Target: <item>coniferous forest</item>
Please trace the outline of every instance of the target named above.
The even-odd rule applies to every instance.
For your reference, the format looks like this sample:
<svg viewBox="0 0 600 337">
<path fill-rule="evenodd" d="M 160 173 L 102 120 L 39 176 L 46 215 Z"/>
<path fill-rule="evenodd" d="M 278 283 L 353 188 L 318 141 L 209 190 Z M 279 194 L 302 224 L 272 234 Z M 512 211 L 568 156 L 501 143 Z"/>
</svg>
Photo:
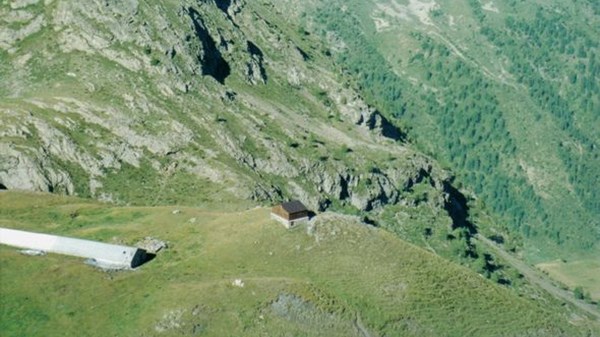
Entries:
<svg viewBox="0 0 600 337">
<path fill-rule="evenodd" d="M 470 31 L 459 46 L 450 41 L 457 35 L 447 23 L 454 4 L 441 4 L 429 13 L 436 29 L 402 24 L 382 32 L 373 27 L 372 15 L 387 16 L 365 3 L 349 5 L 333 2 L 319 8 L 317 19 L 323 36 L 334 33 L 346 46 L 335 53 L 338 66 L 371 103 L 409 130 L 408 136 L 426 152 L 443 162 L 456 173 L 463 188 L 470 191 L 492 211 L 495 219 L 530 242 L 543 246 L 541 255 L 569 251 L 590 251 L 600 239 L 600 191 L 595 187 L 600 180 L 599 133 L 600 118 L 599 87 L 600 65 L 597 12 L 599 6 L 592 1 L 572 7 L 568 4 L 536 5 L 507 0 L 498 11 L 485 10 L 479 1 L 467 1 L 466 5 L 473 22 L 468 24 Z M 536 162 L 534 157 L 547 158 L 545 162 Z M 580 18 L 586 11 L 588 20 Z M 386 14 L 391 23 L 394 15 Z"/>
</svg>

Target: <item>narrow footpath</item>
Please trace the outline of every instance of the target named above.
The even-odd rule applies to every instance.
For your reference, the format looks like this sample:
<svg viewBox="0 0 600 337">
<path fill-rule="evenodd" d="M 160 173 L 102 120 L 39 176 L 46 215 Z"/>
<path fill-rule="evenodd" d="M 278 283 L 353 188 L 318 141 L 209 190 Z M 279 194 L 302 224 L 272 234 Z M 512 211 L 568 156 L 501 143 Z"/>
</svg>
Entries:
<svg viewBox="0 0 600 337">
<path fill-rule="evenodd" d="M 547 276 L 538 270 L 528 265 L 504 250 L 498 245 L 492 241 L 476 233 L 475 237 L 478 241 L 492 249 L 498 255 L 521 273 L 527 279 L 532 283 L 547 291 L 553 296 L 559 300 L 567 302 L 589 314 L 593 317 L 600 321 L 600 312 L 595 307 L 595 306 L 574 298 L 572 293 L 562 289 L 552 283 Z"/>
</svg>

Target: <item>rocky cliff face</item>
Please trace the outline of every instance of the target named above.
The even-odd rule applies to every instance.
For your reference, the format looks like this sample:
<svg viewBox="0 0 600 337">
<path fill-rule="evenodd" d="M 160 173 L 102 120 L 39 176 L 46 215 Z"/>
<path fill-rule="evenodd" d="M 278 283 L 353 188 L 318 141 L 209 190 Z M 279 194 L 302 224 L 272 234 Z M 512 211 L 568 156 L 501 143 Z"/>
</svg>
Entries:
<svg viewBox="0 0 600 337">
<path fill-rule="evenodd" d="M 367 211 L 402 202 L 402 194 L 424 180 L 443 194 L 448 175 L 431 159 L 405 145 L 403 132 L 362 99 L 350 86 L 342 85 L 317 40 L 306 34 L 294 31 L 266 5 L 238 1 L 178 1 L 166 4 L 125 1 L 86 1 L 55 0 L 10 2 L 0 5 L 0 75 L 7 80 L 0 82 L 0 184 L 9 189 L 23 189 L 83 195 L 123 202 L 154 204 L 160 199 L 178 203 L 181 193 L 207 193 L 208 186 L 217 186 L 214 199 L 237 198 L 264 201 L 298 197 L 315 209 L 325 209 L 334 204 Z M 148 193 L 132 197 L 127 189 L 143 186 Z M 175 183 L 195 187 L 193 191 L 177 190 Z M 141 185 L 127 185 L 127 181 L 138 181 Z"/>
</svg>

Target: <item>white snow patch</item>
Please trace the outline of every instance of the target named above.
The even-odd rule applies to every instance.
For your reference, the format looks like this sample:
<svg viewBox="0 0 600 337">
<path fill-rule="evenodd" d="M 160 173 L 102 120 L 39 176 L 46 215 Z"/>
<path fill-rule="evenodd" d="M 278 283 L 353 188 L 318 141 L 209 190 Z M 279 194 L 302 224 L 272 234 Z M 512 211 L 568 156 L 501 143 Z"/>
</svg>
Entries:
<svg viewBox="0 0 600 337">
<path fill-rule="evenodd" d="M 20 251 L 21 254 L 33 256 L 42 256 L 46 255 L 46 252 L 41 250 L 30 249 L 26 249 Z"/>
<path fill-rule="evenodd" d="M 372 18 L 374 22 L 376 30 L 379 33 L 390 30 L 391 26 L 391 25 L 388 21 L 383 18 L 379 17 L 375 17 L 373 16 Z"/>
<path fill-rule="evenodd" d="M 434 25 L 429 15 L 431 11 L 440 7 L 434 0 L 410 0 L 407 5 L 400 4 L 397 0 L 393 0 L 388 3 L 377 3 L 373 17 L 380 18 L 382 15 L 407 21 L 411 21 L 415 18 L 425 25 Z"/>
<path fill-rule="evenodd" d="M 496 13 L 497 13 L 501 12 L 499 10 L 491 0 L 490 2 L 482 5 L 482 9 L 488 11 Z"/>
</svg>

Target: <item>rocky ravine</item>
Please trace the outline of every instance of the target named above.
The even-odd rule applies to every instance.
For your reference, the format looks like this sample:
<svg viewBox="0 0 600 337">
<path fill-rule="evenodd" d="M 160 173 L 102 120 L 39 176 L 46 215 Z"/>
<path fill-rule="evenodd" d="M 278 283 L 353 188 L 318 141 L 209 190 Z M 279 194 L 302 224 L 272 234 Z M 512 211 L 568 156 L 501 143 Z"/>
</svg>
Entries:
<svg viewBox="0 0 600 337">
<path fill-rule="evenodd" d="M 149 190 L 159 194 L 165 181 L 174 175 L 185 174 L 185 178 L 217 185 L 231 197 L 266 201 L 294 197 L 304 199 L 313 209 L 324 209 L 335 203 L 352 206 L 360 210 L 370 210 L 401 202 L 401 196 L 416 183 L 425 181 L 448 197 L 443 187 L 450 177 L 435 162 L 403 144 L 403 133 L 375 109 L 367 105 L 351 87 L 339 82 L 316 40 L 282 26 L 277 16 L 270 16 L 270 4 L 255 4 L 239 0 L 227 2 L 183 0 L 168 4 L 145 3 L 136 1 L 93 1 L 48 0 L 12 2 L 0 5 L 0 73 L 3 79 L 0 85 L 0 186 L 9 189 L 22 189 L 84 195 L 121 202 L 152 203 L 152 199 L 128 200 L 121 189 L 108 181 L 125 175 L 125 171 L 147 176 Z M 440 200 L 434 203 L 441 208 L 447 202 Z"/>
</svg>

